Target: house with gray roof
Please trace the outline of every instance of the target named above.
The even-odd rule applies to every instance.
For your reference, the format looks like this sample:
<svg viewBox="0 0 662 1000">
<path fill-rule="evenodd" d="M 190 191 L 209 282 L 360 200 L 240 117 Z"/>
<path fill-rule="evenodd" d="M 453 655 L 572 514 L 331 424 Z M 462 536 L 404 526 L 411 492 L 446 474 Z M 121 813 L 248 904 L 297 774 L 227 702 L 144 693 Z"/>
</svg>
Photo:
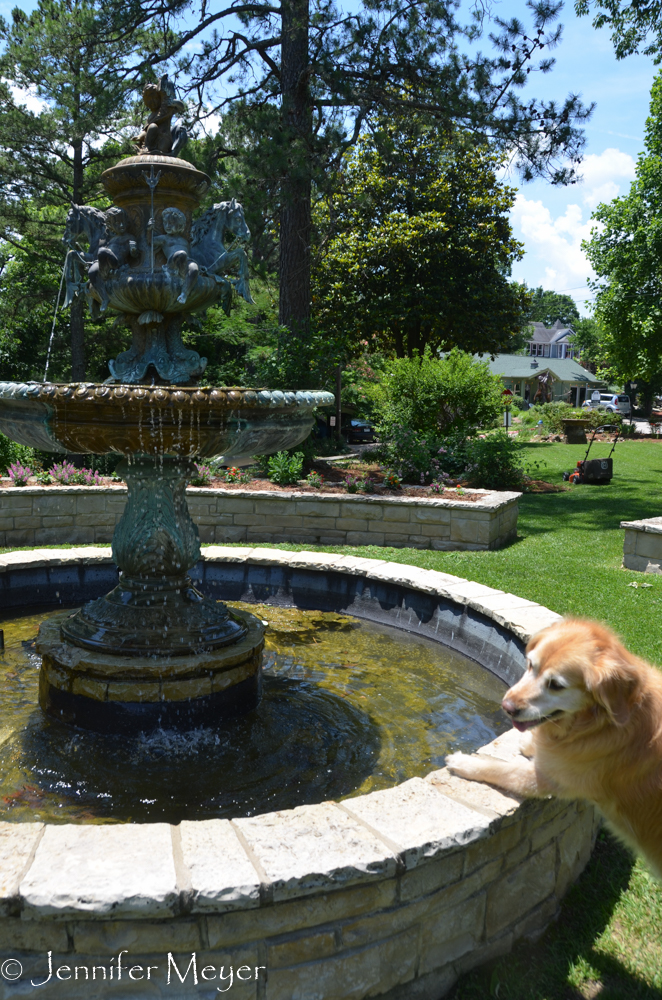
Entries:
<svg viewBox="0 0 662 1000">
<path fill-rule="evenodd" d="M 527 344 L 527 355 L 537 357 L 565 359 L 579 359 L 580 351 L 573 343 L 575 332 L 572 327 L 566 326 L 558 319 L 552 327 L 548 328 L 541 322 L 535 322 L 529 326 L 530 338 Z"/>
<path fill-rule="evenodd" d="M 575 360 L 556 358 L 539 358 L 530 356 L 501 354 L 492 359 L 487 355 L 476 356 L 481 360 L 486 360 L 492 373 L 500 376 L 506 388 L 510 389 L 513 393 L 532 403 L 540 386 L 540 377 L 548 373 L 552 376 L 551 389 L 553 399 L 568 402 L 575 406 L 580 406 L 593 390 L 605 387 L 605 383 L 598 379 Z"/>
</svg>

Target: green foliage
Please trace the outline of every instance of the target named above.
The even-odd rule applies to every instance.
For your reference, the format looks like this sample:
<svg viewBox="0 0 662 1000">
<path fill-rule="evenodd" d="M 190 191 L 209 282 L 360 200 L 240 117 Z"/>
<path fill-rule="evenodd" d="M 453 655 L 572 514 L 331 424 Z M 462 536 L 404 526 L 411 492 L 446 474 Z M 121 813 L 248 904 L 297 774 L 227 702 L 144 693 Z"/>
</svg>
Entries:
<svg viewBox="0 0 662 1000">
<path fill-rule="evenodd" d="M 332 336 L 313 330 L 295 336 L 285 327 L 279 327 L 276 333 L 276 345 L 274 349 L 255 354 L 252 361 L 255 385 L 265 386 L 271 389 L 327 389 L 331 391 L 335 388 L 336 371 L 344 356 L 344 345 Z"/>
<path fill-rule="evenodd" d="M 291 485 L 297 483 L 302 476 L 304 457 L 303 453 L 299 452 L 291 454 L 285 451 L 281 451 L 269 458 L 267 463 L 269 480 L 279 485 Z"/>
<path fill-rule="evenodd" d="M 350 406 L 357 417 L 369 420 L 375 419 L 376 414 L 376 402 L 379 392 L 378 387 L 389 364 L 388 359 L 380 353 L 367 354 L 367 352 L 345 365 L 341 374 L 341 399 L 343 410 Z M 367 348 L 367 340 L 360 345 Z"/>
<path fill-rule="evenodd" d="M 600 328 L 598 357 L 602 362 L 604 376 L 614 381 L 623 382 L 633 379 L 647 383 L 649 398 L 662 387 L 662 216 L 660 209 L 662 197 L 662 75 L 658 75 L 653 83 L 649 118 L 646 125 L 645 152 L 640 155 L 636 168 L 636 176 L 627 195 L 598 206 L 592 217 L 601 225 L 592 230 L 591 238 L 582 245 L 598 277 L 593 286 L 596 292 L 595 318 Z"/>
<path fill-rule="evenodd" d="M 196 472 L 191 477 L 189 481 L 191 485 L 198 487 L 209 486 L 215 476 L 211 467 L 201 464 L 195 463 Z"/>
<path fill-rule="evenodd" d="M 574 329 L 576 323 L 580 318 L 577 307 L 570 295 L 545 290 L 540 286 L 531 293 L 529 309 L 529 320 L 536 322 L 542 322 L 545 326 L 550 327 L 559 319 L 564 326 L 570 326 Z"/>
<path fill-rule="evenodd" d="M 451 485 L 460 480 L 473 487 L 491 489 L 520 489 L 523 481 L 522 445 L 503 430 L 497 430 L 486 435 L 468 435 L 462 428 L 442 436 L 425 435 L 400 424 L 393 426 L 390 438 L 379 447 L 378 455 L 404 482 L 427 484 L 437 481 Z"/>
<path fill-rule="evenodd" d="M 28 364 L 31 377 L 43 378 L 47 344 L 64 256 L 61 239 L 66 215 L 72 203 L 105 207 L 110 203 L 98 180 L 103 170 L 131 151 L 127 136 L 132 117 L 130 102 L 133 84 L 121 70 L 122 60 L 150 40 L 146 28 L 110 44 L 104 32 L 101 0 L 40 0 L 29 15 L 16 7 L 9 22 L 0 19 L 0 39 L 4 43 L 0 64 L 0 251 L 5 261 L 14 259 L 3 282 L 0 309 L 0 354 L 19 346 L 19 364 Z M 85 325 L 85 309 L 79 299 L 68 313 L 58 318 L 56 359 L 51 377 L 68 377 L 71 359 L 64 343 L 65 326 L 70 320 L 75 377 L 98 376 L 95 353 L 100 348 L 98 330 L 110 329 L 112 321 L 87 325 L 87 346 L 92 356 L 91 372 L 86 372 L 82 337 Z M 18 95 L 27 91 L 42 102 L 38 110 L 31 110 Z"/>
<path fill-rule="evenodd" d="M 308 485 L 314 488 L 319 489 L 323 486 L 324 482 L 324 477 L 320 472 L 312 471 L 307 474 L 306 481 Z"/>
<path fill-rule="evenodd" d="M 18 444 L 0 433 L 0 475 L 6 476 L 6 471 L 11 463 L 17 462 L 28 465 L 34 464 L 34 460 L 35 454 L 32 448 Z"/>
<path fill-rule="evenodd" d="M 376 405 L 384 432 L 393 424 L 397 423 L 423 434 L 438 434 L 454 428 L 484 427 L 492 425 L 501 413 L 503 387 L 500 377 L 491 374 L 487 361 L 478 361 L 456 348 L 443 358 L 434 357 L 427 348 L 421 357 L 395 359 L 389 362 L 375 392 Z"/>
<path fill-rule="evenodd" d="M 518 490 L 522 488 L 524 476 L 522 447 L 516 438 L 509 436 L 505 430 L 499 430 L 491 434 L 467 440 L 467 455 L 468 461 L 465 474 L 469 485 L 487 489 Z"/>
<path fill-rule="evenodd" d="M 333 193 L 316 205 L 316 223 L 324 238 L 324 246 L 313 274 L 313 312 L 320 329 L 355 342 L 367 337 L 401 356 L 429 346 L 448 349 L 457 344 L 471 351 L 505 351 L 524 323 L 528 293 L 508 280 L 510 266 L 522 256 L 522 246 L 514 239 L 508 217 L 515 191 L 496 180 L 500 159 L 467 133 L 450 133 L 411 113 L 405 117 L 380 117 L 344 161 Z"/>
</svg>

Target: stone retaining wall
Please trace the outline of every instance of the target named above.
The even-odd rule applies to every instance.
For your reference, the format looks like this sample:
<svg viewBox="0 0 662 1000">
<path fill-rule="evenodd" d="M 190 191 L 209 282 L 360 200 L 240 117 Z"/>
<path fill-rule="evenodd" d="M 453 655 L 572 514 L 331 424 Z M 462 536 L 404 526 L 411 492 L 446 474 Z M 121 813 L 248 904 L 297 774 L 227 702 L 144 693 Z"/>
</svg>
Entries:
<svg viewBox="0 0 662 1000">
<path fill-rule="evenodd" d="M 625 529 L 623 556 L 623 567 L 628 569 L 657 574 L 662 573 L 662 517 L 655 517 L 631 522 L 624 521 L 619 525 Z"/>
<path fill-rule="evenodd" d="M 237 491 L 189 487 L 187 494 L 188 505 L 203 543 L 303 542 L 312 544 L 367 545 L 444 549 L 496 549 L 516 539 L 519 493 L 480 491 L 485 496 L 478 502 L 449 501 L 427 497 L 365 497 L 354 495 L 301 493 L 296 491 L 276 493 L 246 489 Z M 126 486 L 105 487 L 11 488 L 0 490 L 0 547 L 70 544 L 80 545 L 109 543 L 126 501 Z"/>
<path fill-rule="evenodd" d="M 380 995 L 391 1000 L 440 1000 L 465 970 L 508 951 L 516 940 L 539 933 L 556 914 L 561 896 L 587 863 L 598 827 L 593 808 L 552 799 L 523 801 L 488 786 L 458 778 L 443 768 L 394 788 L 348 799 L 246 818 L 168 824 L 58 825 L 0 823 L 0 999 L 37 996 L 52 964 L 48 996 L 67 998 L 217 997 L 219 988 L 240 1000 L 354 1000 Z M 433 599 L 455 608 L 452 629 L 461 633 L 471 612 L 479 628 L 509 635 L 514 654 L 498 668 L 503 675 L 523 668 L 522 641 L 560 616 L 534 603 L 446 574 L 356 557 L 260 549 L 207 548 L 202 566 L 219 575 L 225 565 L 229 579 L 262 580 L 259 599 L 285 600 L 286 569 L 292 579 L 326 573 L 348 578 L 357 594 L 365 586 L 384 606 L 384 595 L 401 593 L 402 608 Z M 71 565 L 102 570 L 109 560 L 108 550 L 44 550 L 0 555 L 0 573 L 18 583 L 21 572 L 33 583 L 49 572 L 55 586 L 59 566 L 64 584 Z M 509 761 L 519 753 L 519 735 L 513 729 L 477 751 Z"/>
</svg>

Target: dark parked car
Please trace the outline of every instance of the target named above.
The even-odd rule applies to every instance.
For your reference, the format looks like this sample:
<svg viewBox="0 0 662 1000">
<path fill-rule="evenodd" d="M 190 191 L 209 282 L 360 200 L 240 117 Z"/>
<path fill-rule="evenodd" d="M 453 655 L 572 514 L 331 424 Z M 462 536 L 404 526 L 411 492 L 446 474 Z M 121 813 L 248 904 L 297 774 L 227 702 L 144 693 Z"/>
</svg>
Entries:
<svg viewBox="0 0 662 1000">
<path fill-rule="evenodd" d="M 375 441 L 375 436 L 373 427 L 366 421 L 357 419 L 352 419 L 344 428 L 344 433 L 348 443 L 366 443 Z"/>
</svg>

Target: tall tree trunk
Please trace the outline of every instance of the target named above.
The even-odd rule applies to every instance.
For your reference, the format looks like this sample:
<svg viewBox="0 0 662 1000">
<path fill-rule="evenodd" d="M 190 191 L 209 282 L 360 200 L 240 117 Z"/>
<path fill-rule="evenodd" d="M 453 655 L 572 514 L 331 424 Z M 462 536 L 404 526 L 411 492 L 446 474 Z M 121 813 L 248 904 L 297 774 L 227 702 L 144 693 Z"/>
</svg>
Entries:
<svg viewBox="0 0 662 1000">
<path fill-rule="evenodd" d="M 86 375 L 85 346 L 84 342 L 85 324 L 84 318 L 85 302 L 79 294 L 74 300 L 71 306 L 70 317 L 71 359 L 71 377 L 74 382 L 85 381 Z M 81 204 L 83 183 L 83 168 L 82 141 L 75 141 L 73 148 L 73 181 L 72 200 L 75 205 Z"/>
<path fill-rule="evenodd" d="M 280 288 L 279 321 L 295 333 L 306 333 L 310 325 L 310 289 L 311 187 L 310 146 L 312 126 L 309 86 L 309 0 L 282 0 L 281 84 L 283 125 L 286 137 L 290 144 L 287 171 L 281 183 L 280 239 Z"/>
</svg>

